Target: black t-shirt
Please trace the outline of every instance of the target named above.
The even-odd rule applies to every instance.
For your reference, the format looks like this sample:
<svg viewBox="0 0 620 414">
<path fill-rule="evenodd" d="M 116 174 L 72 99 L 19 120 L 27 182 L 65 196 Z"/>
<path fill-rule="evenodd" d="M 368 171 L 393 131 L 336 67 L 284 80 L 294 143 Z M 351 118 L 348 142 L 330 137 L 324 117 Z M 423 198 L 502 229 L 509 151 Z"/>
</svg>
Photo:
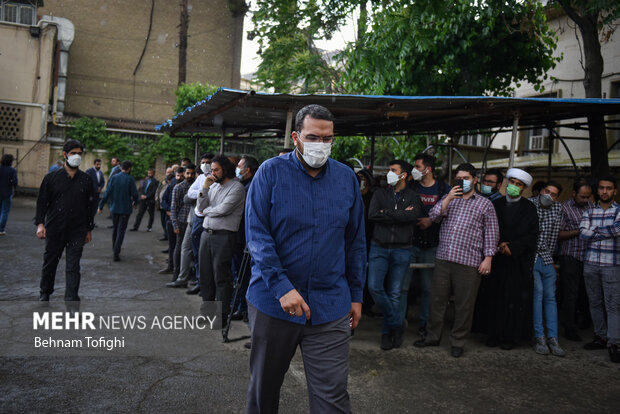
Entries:
<svg viewBox="0 0 620 414">
<path fill-rule="evenodd" d="M 448 184 L 441 181 L 436 180 L 434 185 L 427 187 L 422 186 L 419 182 L 414 183 L 413 188 L 420 196 L 423 204 L 421 217 L 428 217 L 430 211 L 441 198 L 451 190 Z M 433 223 L 429 228 L 423 231 L 418 228 L 416 230 L 414 240 L 414 245 L 424 248 L 434 247 L 438 245 L 439 241 L 439 237 L 440 223 Z"/>
<path fill-rule="evenodd" d="M 74 236 L 90 231 L 94 228 L 93 185 L 91 177 L 79 169 L 72 179 L 63 167 L 45 176 L 39 190 L 35 220 L 35 226 L 43 222 L 46 228 L 47 236 L 53 238 L 62 238 Z"/>
</svg>

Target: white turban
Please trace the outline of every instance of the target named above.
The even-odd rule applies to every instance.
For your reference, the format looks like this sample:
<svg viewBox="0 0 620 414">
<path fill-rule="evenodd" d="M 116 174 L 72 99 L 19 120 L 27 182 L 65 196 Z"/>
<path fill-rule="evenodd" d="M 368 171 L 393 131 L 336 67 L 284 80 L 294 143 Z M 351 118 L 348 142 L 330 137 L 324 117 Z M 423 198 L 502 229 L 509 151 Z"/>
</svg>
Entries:
<svg viewBox="0 0 620 414">
<path fill-rule="evenodd" d="M 533 179 L 532 176 L 525 171 L 521 169 L 515 168 L 510 168 L 507 172 L 507 179 L 513 178 L 517 179 L 525 184 L 526 187 L 529 187 L 531 184 Z"/>
</svg>

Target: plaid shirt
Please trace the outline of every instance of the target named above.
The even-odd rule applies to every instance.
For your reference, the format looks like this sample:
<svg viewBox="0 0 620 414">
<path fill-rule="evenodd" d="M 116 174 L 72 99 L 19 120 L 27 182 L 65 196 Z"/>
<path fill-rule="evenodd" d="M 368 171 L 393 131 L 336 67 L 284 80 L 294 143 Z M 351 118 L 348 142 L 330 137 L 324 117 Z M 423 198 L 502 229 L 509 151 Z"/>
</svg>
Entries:
<svg viewBox="0 0 620 414">
<path fill-rule="evenodd" d="M 534 203 L 537 209 L 539 220 L 539 235 L 537 245 L 537 250 L 536 255 L 542 258 L 545 265 L 553 265 L 553 258 L 552 256 L 555 250 L 562 220 L 562 207 L 560 203 L 553 203 L 549 208 L 541 207 L 538 196 L 530 199 L 530 201 Z"/>
<path fill-rule="evenodd" d="M 439 241 L 436 257 L 442 260 L 453 262 L 472 267 L 478 268 L 485 257 L 492 256 L 496 253 L 499 240 L 499 228 L 496 214 L 492 202 L 480 194 L 475 194 L 468 199 L 456 198 L 450 202 L 445 212 L 441 214 L 441 208 L 444 197 L 429 211 L 429 217 L 436 222 L 442 222 L 440 230 Z"/>
<path fill-rule="evenodd" d="M 562 204 L 562 218 L 560 230 L 563 231 L 568 231 L 579 230 L 579 226 L 583 215 L 586 210 L 593 207 L 593 204 L 589 203 L 586 206 L 582 207 L 576 204 L 573 198 L 572 198 Z M 573 237 L 559 242 L 560 250 L 560 255 L 570 256 L 582 262 L 584 261 L 587 242 L 578 236 Z"/>
<path fill-rule="evenodd" d="M 586 252 L 585 262 L 592 265 L 608 267 L 620 265 L 620 207 L 617 203 L 613 202 L 609 209 L 603 210 L 601 206 L 597 205 L 585 212 L 580 223 L 580 238 L 589 241 Z"/>
<path fill-rule="evenodd" d="M 170 214 L 171 219 L 174 229 L 178 229 L 180 224 L 186 224 L 188 219 L 189 212 L 193 205 L 183 203 L 183 199 L 189 188 L 190 184 L 185 180 L 173 187 L 172 193 L 171 216 Z"/>
</svg>

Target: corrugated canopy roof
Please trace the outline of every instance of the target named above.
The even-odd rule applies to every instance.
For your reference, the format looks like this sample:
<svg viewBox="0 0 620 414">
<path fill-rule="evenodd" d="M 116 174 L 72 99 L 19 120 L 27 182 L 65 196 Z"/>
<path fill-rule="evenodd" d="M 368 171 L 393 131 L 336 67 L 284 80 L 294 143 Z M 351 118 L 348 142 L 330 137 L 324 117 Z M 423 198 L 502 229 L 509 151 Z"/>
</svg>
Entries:
<svg viewBox="0 0 620 414">
<path fill-rule="evenodd" d="M 188 108 L 163 124 L 157 126 L 156 130 L 173 134 L 185 132 L 194 133 L 221 133 L 223 127 L 227 135 L 240 135 L 252 133 L 254 138 L 263 133 L 283 135 L 286 127 L 287 111 L 292 110 L 294 114 L 302 107 L 308 104 L 319 104 L 328 108 L 335 115 L 335 134 L 342 136 L 405 133 L 411 134 L 436 133 L 451 134 L 500 127 L 512 126 L 515 113 L 519 114 L 519 125 L 543 126 L 562 120 L 581 118 L 594 114 L 603 115 L 620 114 L 620 99 L 581 99 L 478 97 L 446 97 L 342 95 L 276 94 L 220 88 L 216 93 Z"/>
</svg>

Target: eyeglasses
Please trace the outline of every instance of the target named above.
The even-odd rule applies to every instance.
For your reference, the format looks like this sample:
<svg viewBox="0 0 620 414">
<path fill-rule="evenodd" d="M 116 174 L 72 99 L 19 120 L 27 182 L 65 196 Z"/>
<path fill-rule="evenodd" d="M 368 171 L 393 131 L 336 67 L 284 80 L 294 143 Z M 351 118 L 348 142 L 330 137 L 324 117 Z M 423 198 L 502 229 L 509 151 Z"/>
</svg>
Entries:
<svg viewBox="0 0 620 414">
<path fill-rule="evenodd" d="M 314 135 L 307 135 L 303 136 L 300 131 L 299 135 L 304 140 L 302 141 L 309 142 L 315 142 L 332 143 L 334 138 L 334 136 L 329 136 L 321 137 Z"/>
</svg>

